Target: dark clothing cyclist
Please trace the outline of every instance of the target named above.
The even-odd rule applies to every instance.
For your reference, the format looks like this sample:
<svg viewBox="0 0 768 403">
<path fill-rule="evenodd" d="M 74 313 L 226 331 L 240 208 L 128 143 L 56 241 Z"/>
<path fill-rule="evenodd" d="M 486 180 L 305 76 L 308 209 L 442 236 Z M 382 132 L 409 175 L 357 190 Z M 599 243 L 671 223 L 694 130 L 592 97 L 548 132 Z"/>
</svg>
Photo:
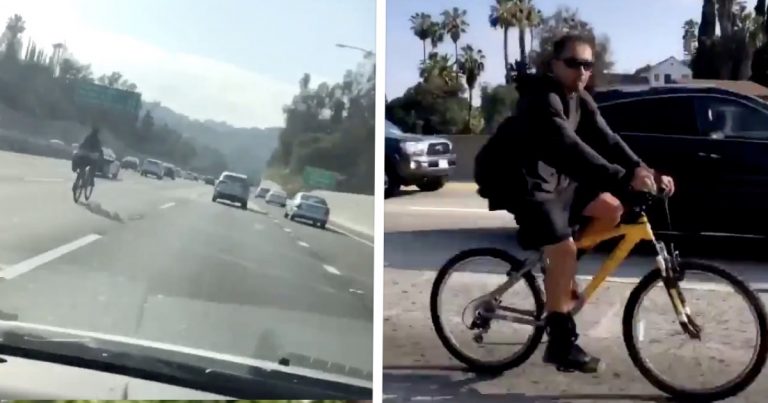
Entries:
<svg viewBox="0 0 768 403">
<path fill-rule="evenodd" d="M 516 159 L 522 172 L 519 189 L 511 192 L 513 197 L 503 193 L 494 203 L 493 195 L 488 197 L 491 206 L 501 203 L 513 214 L 519 227 L 518 240 L 524 249 L 541 249 L 546 263 L 546 326 L 549 339 L 543 360 L 565 371 L 596 372 L 601 365 L 600 359 L 587 353 L 576 343 L 578 335 L 572 314 L 577 288 L 575 281 L 577 250 L 574 239 L 576 226 L 587 216 L 589 228 L 607 229 L 618 225 L 623 211 L 621 202 L 615 197 L 630 187 L 639 190 L 654 190 L 657 181 L 671 193 L 675 190 L 671 178 L 657 175 L 640 160 L 618 136 L 613 133 L 602 118 L 594 101 L 584 89 L 593 68 L 593 52 L 591 40 L 574 35 L 565 35 L 554 44 L 551 74 L 521 78 L 518 84 L 519 99 L 515 127 Z"/>
<path fill-rule="evenodd" d="M 103 151 L 102 144 L 98 136 L 99 132 L 99 128 L 93 128 L 92 130 L 79 145 L 73 156 L 72 163 L 72 171 L 77 172 L 78 170 L 90 165 L 95 169 L 98 169 L 100 162 L 103 158 Z M 92 180 L 91 185 L 93 185 L 93 176 L 91 176 Z"/>
</svg>

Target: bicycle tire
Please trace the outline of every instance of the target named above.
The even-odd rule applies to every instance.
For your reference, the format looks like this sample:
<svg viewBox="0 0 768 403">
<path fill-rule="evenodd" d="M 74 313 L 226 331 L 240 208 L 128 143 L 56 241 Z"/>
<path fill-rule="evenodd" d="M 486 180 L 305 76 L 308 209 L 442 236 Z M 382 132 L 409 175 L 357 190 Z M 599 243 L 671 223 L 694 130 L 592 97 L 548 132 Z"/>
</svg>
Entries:
<svg viewBox="0 0 768 403">
<path fill-rule="evenodd" d="M 441 288 L 449 273 L 460 263 L 469 259 L 480 258 L 491 258 L 501 260 L 513 270 L 518 271 L 523 268 L 523 261 L 500 249 L 492 248 L 477 248 L 462 251 L 450 258 L 439 270 L 432 286 L 430 297 L 430 310 L 432 323 L 439 339 L 448 352 L 456 359 L 467 366 L 471 371 L 479 373 L 500 373 L 519 366 L 526 362 L 536 350 L 541 342 L 545 331 L 543 326 L 536 326 L 525 347 L 509 360 L 491 364 L 474 358 L 463 352 L 453 343 L 443 327 L 441 318 L 438 308 Z M 532 293 L 536 308 L 536 320 L 542 320 L 545 308 L 543 293 L 532 272 L 524 273 L 522 278 Z"/>
<path fill-rule="evenodd" d="M 94 176 L 95 174 L 91 166 L 86 167 L 85 181 L 82 185 L 84 189 L 85 200 L 88 201 L 92 195 L 94 189 L 94 185 L 91 185 L 91 181 L 94 180 Z"/>
<path fill-rule="evenodd" d="M 79 169 L 75 178 L 75 180 L 72 187 L 73 199 L 75 203 L 79 203 L 80 198 L 82 195 L 82 189 L 81 184 L 83 173 L 82 169 Z"/>
<path fill-rule="evenodd" d="M 704 391 L 698 391 L 683 389 L 671 384 L 660 377 L 643 359 L 636 343 L 633 323 L 638 307 L 646 293 L 661 279 L 661 272 L 658 268 L 646 274 L 631 292 L 626 304 L 622 319 L 623 339 L 631 360 L 643 377 L 659 390 L 675 398 L 696 401 L 713 401 L 722 400 L 737 395 L 749 387 L 760 374 L 768 357 L 768 319 L 764 305 L 759 296 L 742 280 L 737 276 L 717 265 L 692 259 L 679 262 L 680 269 L 702 272 L 716 276 L 726 281 L 732 286 L 745 298 L 755 314 L 758 326 L 758 346 L 756 354 L 750 366 L 742 372 L 740 376 L 720 386 Z"/>
</svg>

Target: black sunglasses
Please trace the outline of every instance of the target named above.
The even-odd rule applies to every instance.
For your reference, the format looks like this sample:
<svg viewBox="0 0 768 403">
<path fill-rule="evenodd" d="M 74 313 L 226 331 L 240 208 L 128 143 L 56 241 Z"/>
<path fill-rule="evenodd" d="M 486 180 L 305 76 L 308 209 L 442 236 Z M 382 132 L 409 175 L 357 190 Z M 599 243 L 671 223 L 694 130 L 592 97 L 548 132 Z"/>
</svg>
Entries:
<svg viewBox="0 0 768 403">
<path fill-rule="evenodd" d="M 593 70 L 594 65 L 594 61 L 588 60 L 581 60 L 573 57 L 569 57 L 561 60 L 567 68 L 575 70 L 581 68 L 588 72 Z"/>
</svg>

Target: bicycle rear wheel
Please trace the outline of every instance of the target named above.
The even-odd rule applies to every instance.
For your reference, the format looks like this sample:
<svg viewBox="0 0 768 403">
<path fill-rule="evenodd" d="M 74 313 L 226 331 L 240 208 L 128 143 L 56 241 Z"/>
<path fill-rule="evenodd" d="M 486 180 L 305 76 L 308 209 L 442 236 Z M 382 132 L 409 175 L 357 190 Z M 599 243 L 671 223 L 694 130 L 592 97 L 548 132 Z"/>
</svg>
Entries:
<svg viewBox="0 0 768 403">
<path fill-rule="evenodd" d="M 72 187 L 73 198 L 75 203 L 78 203 L 83 192 L 83 188 L 81 185 L 84 175 L 82 169 L 79 169 Z"/>
<path fill-rule="evenodd" d="M 523 364 L 535 351 L 543 338 L 544 328 L 530 323 L 523 324 L 499 318 L 493 315 L 513 316 L 532 322 L 540 322 L 544 312 L 544 301 L 541 290 L 532 272 L 526 272 L 516 284 L 496 299 L 489 294 L 508 280 L 508 273 L 517 274 L 523 269 L 523 262 L 503 250 L 490 248 L 480 248 L 462 251 L 448 260 L 438 273 L 432 287 L 430 298 L 430 312 L 433 325 L 440 341 L 452 356 L 476 372 L 502 372 Z M 499 358 L 492 358 L 490 349 L 497 347 L 509 351 Z M 500 341 L 511 337 L 515 333 L 523 335 L 521 342 Z M 460 274 L 462 269 L 477 261 L 485 263 Z M 452 324 L 462 332 L 454 335 L 450 329 Z M 456 289 L 447 285 L 452 278 L 456 279 Z M 516 307 L 502 305 L 502 298 L 509 303 L 514 303 Z M 455 312 L 443 312 L 443 308 L 457 308 Z M 467 341 L 468 347 L 462 347 L 459 341 Z"/>
<path fill-rule="evenodd" d="M 86 171 L 84 182 L 83 181 L 82 185 L 85 190 L 84 192 L 85 200 L 88 201 L 92 195 L 94 187 L 92 183 L 94 180 L 94 172 L 92 166 L 85 167 Z"/>
<path fill-rule="evenodd" d="M 714 264 L 689 260 L 679 262 L 679 269 L 686 275 L 682 282 L 671 281 L 670 293 L 679 290 L 678 297 L 686 311 L 680 320 L 676 314 L 660 271 L 656 269 L 647 274 L 631 292 L 623 314 L 623 338 L 631 360 L 642 375 L 658 389 L 674 397 L 694 401 L 713 401 L 735 396 L 750 386 L 762 371 L 768 357 L 768 322 L 764 305 L 758 295 L 743 281 L 733 274 Z M 663 347 L 659 345 L 670 340 L 675 336 L 682 336 L 683 342 L 678 346 Z M 721 286 L 709 280 L 697 282 L 688 281 L 704 275 L 725 283 Z M 646 301 L 651 308 L 651 314 L 644 319 L 640 307 Z M 694 359 L 699 361 L 693 369 L 684 370 L 681 366 Z M 714 347 L 714 352 L 702 353 L 697 350 L 701 347 Z M 735 327 L 747 322 L 755 326 L 747 330 Z M 685 332 L 683 321 L 696 324 Z M 747 304 L 745 309 L 734 306 L 740 301 Z M 691 305 L 702 301 L 703 306 L 691 309 Z M 658 292 L 658 297 L 649 296 L 651 291 Z M 644 341 L 648 341 L 649 347 L 640 347 Z M 661 313 L 667 313 L 666 320 L 661 318 Z M 650 363 L 657 358 L 658 364 Z M 707 359 L 713 364 L 704 364 Z"/>
</svg>

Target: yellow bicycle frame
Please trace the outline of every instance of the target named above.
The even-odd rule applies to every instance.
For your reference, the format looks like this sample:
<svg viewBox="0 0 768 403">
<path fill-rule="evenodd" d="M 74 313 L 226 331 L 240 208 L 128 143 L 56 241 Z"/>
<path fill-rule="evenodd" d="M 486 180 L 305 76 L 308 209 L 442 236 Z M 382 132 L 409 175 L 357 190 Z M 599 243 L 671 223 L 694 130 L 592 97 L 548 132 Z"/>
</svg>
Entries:
<svg viewBox="0 0 768 403">
<path fill-rule="evenodd" d="M 647 218 L 643 213 L 636 223 L 628 224 L 622 224 L 607 231 L 603 230 L 596 231 L 590 230 L 589 226 L 576 242 L 577 249 L 590 249 L 607 240 L 620 236 L 624 237 L 617 246 L 606 259 L 596 274 L 589 283 L 581 294 L 580 300 L 574 310 L 579 311 L 587 301 L 609 276 L 614 273 L 619 266 L 626 258 L 634 247 L 640 242 L 645 240 L 654 241 L 655 238 Z"/>
</svg>

